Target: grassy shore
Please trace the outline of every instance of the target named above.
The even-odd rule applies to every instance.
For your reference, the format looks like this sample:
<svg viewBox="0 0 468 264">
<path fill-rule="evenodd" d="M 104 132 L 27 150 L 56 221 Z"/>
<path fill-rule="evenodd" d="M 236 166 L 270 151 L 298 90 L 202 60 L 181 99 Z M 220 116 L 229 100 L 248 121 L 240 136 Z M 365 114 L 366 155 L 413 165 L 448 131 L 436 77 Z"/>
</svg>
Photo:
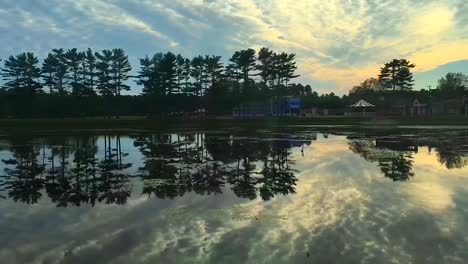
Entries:
<svg viewBox="0 0 468 264">
<path fill-rule="evenodd" d="M 355 126 L 371 128 L 376 127 L 416 126 L 468 126 L 468 118 L 460 116 L 450 116 L 446 117 L 414 118 L 407 117 L 387 118 L 378 117 L 374 118 L 352 117 L 322 117 L 304 118 L 282 117 L 272 117 L 248 119 L 214 118 L 185 120 L 177 119 L 152 119 L 141 117 L 101 118 L 37 119 L 0 119 L 0 132 L 7 133 L 19 132 L 61 130 L 59 131 L 100 130 L 106 129 L 115 130 L 150 130 L 173 129 L 203 129 L 218 128 L 241 127 L 263 128 L 283 126 L 287 125 L 296 126 Z"/>
</svg>

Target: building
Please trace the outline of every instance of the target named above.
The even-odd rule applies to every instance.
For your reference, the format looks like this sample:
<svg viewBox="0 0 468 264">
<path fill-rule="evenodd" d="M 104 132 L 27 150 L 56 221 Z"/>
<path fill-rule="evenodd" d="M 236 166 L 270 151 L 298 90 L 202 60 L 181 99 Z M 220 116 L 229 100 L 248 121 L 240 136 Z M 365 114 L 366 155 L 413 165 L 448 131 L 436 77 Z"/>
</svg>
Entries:
<svg viewBox="0 0 468 264">
<path fill-rule="evenodd" d="M 432 114 L 432 110 L 430 104 L 426 102 L 422 102 L 419 98 L 399 98 L 391 104 L 390 108 L 385 111 L 385 115 L 408 116 L 428 116 Z"/>
<path fill-rule="evenodd" d="M 253 102 L 243 103 L 233 108 L 233 114 L 232 112 L 233 117 L 252 117 L 275 116 L 296 116 L 300 115 L 301 111 L 301 102 L 300 98 L 292 97 L 280 97 L 282 98 L 271 99 L 267 101 L 259 102 Z"/>
</svg>

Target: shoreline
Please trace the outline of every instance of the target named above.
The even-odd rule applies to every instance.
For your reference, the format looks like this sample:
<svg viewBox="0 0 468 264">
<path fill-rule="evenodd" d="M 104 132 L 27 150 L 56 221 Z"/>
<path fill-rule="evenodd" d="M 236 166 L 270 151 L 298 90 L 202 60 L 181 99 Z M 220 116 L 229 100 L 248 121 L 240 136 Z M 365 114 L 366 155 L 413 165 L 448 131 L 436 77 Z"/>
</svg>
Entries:
<svg viewBox="0 0 468 264">
<path fill-rule="evenodd" d="M 338 116 L 328 117 L 264 117 L 245 119 L 237 119 L 222 117 L 199 119 L 153 119 L 140 116 L 128 117 L 117 118 L 74 118 L 52 119 L 39 118 L 35 119 L 30 118 L 26 119 L 0 119 L 0 133 L 51 131 L 90 131 L 95 130 L 126 131 L 159 130 L 167 130 L 180 129 L 184 130 L 203 129 L 237 128 L 263 128 L 294 127 L 341 128 L 365 130 L 384 129 L 425 129 L 429 128 L 468 129 L 468 118 L 461 116 L 447 116 L 424 118 L 398 117 L 379 117 L 375 118 L 365 117 L 342 117 Z"/>
</svg>

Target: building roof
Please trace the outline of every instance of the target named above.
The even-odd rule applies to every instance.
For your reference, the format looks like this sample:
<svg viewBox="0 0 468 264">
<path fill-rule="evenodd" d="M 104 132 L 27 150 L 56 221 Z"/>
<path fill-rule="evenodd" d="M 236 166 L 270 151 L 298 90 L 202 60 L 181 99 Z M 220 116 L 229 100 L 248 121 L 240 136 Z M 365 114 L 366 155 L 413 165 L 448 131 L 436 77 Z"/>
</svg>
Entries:
<svg viewBox="0 0 468 264">
<path fill-rule="evenodd" d="M 352 105 L 349 106 L 351 107 L 375 107 L 375 105 L 371 104 L 366 101 L 362 99 L 360 100 L 356 103 Z"/>
</svg>

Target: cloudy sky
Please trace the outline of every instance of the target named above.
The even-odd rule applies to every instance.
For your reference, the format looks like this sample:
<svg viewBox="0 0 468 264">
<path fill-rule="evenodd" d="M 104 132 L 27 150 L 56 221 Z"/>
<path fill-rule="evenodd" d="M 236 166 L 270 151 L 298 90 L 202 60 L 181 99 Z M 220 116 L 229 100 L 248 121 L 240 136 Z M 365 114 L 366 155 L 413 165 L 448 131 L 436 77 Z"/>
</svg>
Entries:
<svg viewBox="0 0 468 264">
<path fill-rule="evenodd" d="M 96 49 L 120 47 L 126 50 L 132 60 L 134 68 L 138 68 L 138 58 L 158 52 L 172 51 L 189 57 L 200 54 L 211 54 L 222 55 L 225 61 L 229 58 L 233 51 L 251 47 L 256 49 L 265 46 L 273 49 L 297 54 L 300 77 L 299 81 L 310 84 L 319 92 L 333 92 L 341 94 L 364 79 L 376 75 L 380 66 L 393 58 L 408 58 L 417 65 L 415 70 L 416 88 L 425 88 L 429 85 L 435 86 L 436 80 L 449 71 L 468 73 L 468 2 L 463 0 L 241 0 L 58 0 L 0 0 L 0 32 L 2 36 L 0 50 L 0 58 L 24 51 L 33 51 L 42 59 L 50 49 L 58 47 L 69 48 L 75 47 L 83 49 L 89 47 Z M 138 92 L 138 88 L 134 86 L 134 92 Z"/>
</svg>

